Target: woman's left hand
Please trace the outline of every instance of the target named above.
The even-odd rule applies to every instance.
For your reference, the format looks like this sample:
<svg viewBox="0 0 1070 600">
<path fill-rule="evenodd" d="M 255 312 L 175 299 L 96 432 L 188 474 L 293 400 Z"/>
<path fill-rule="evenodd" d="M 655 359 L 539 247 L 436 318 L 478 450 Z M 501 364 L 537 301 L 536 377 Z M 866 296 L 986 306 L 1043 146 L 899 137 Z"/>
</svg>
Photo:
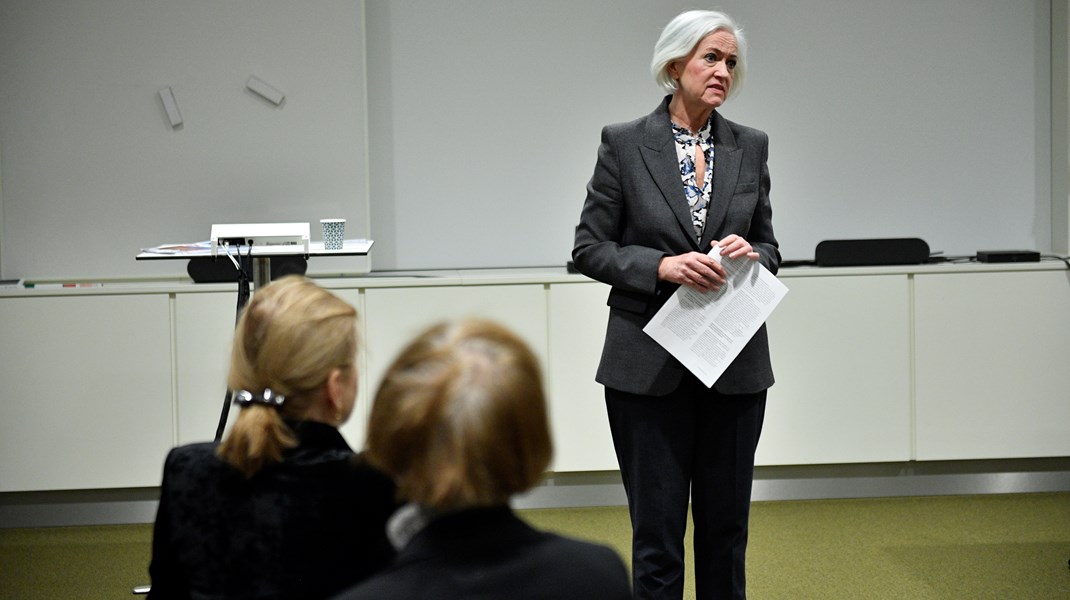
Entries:
<svg viewBox="0 0 1070 600">
<path fill-rule="evenodd" d="M 721 257 L 736 258 L 744 256 L 751 260 L 759 260 L 759 254 L 753 250 L 751 244 L 737 234 L 732 234 L 721 240 L 712 240 L 711 245 L 721 248 L 720 253 Z"/>
</svg>

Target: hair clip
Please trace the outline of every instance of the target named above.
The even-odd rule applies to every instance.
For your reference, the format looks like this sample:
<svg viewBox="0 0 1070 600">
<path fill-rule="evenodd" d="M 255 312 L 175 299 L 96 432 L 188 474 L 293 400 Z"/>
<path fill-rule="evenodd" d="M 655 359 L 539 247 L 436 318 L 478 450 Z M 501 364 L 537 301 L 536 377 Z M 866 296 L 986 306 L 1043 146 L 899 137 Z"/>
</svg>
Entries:
<svg viewBox="0 0 1070 600">
<path fill-rule="evenodd" d="M 234 393 L 233 403 L 243 407 L 253 404 L 257 404 L 280 409 L 285 401 L 285 396 L 276 394 L 270 389 L 265 389 L 262 393 L 255 394 L 246 390 L 239 390 Z"/>
</svg>

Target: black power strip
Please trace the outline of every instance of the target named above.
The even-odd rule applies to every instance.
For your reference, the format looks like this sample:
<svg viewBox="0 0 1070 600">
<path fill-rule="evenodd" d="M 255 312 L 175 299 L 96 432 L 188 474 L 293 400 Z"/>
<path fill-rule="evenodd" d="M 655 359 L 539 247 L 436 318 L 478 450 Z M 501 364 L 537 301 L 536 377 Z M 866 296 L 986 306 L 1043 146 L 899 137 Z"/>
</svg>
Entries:
<svg viewBox="0 0 1070 600">
<path fill-rule="evenodd" d="M 1039 262 L 1040 258 L 1039 252 L 1023 250 L 999 250 L 997 251 L 977 251 L 976 258 L 978 262 L 989 263 L 1011 263 L 1034 262 Z"/>
</svg>

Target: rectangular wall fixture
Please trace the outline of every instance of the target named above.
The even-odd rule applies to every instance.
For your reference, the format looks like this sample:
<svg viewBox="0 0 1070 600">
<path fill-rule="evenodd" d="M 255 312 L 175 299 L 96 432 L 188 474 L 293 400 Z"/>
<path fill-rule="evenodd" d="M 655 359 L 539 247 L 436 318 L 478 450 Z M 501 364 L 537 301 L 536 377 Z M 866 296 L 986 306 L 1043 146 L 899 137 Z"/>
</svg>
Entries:
<svg viewBox="0 0 1070 600">
<path fill-rule="evenodd" d="M 265 82 L 254 76 L 250 76 L 247 82 L 246 87 L 251 91 L 262 97 L 277 106 L 278 106 L 284 101 L 285 97 L 283 93 Z"/>
<path fill-rule="evenodd" d="M 167 87 L 159 90 L 159 95 L 172 128 L 177 128 L 183 124 L 183 120 L 179 110 L 171 87 Z"/>
</svg>

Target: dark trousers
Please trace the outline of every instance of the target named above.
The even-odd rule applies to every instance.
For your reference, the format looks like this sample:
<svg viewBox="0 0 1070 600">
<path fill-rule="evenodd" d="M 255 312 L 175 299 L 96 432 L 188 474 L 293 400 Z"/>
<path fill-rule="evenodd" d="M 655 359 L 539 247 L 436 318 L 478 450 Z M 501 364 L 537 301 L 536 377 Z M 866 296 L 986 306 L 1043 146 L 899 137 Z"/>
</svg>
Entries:
<svg viewBox="0 0 1070 600">
<path fill-rule="evenodd" d="M 681 599 L 684 586 L 684 538 L 690 497 L 693 523 L 696 599 L 745 599 L 745 556 L 755 452 L 764 419 L 766 392 L 742 395 L 726 395 L 706 388 L 694 377 L 686 376 L 680 387 L 668 396 L 654 397 L 636 395 L 605 388 L 610 427 L 627 497 L 633 530 L 633 583 L 635 599 Z"/>
</svg>

